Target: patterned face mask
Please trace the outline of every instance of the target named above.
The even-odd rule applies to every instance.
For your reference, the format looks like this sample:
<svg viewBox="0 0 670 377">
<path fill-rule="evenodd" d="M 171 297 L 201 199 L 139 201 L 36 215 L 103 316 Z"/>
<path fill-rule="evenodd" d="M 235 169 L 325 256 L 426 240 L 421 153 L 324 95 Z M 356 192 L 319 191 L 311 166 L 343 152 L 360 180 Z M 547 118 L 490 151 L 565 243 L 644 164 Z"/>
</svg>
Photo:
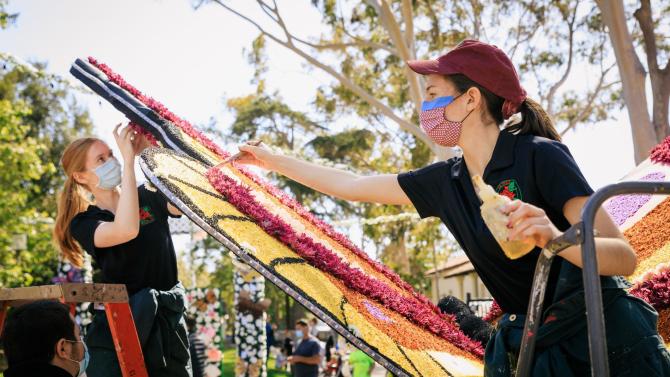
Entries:
<svg viewBox="0 0 670 377">
<path fill-rule="evenodd" d="M 431 101 L 423 101 L 420 117 L 420 124 L 425 133 L 436 143 L 441 146 L 452 147 L 456 146 L 462 130 L 463 121 L 473 112 L 471 111 L 460 121 L 451 121 L 446 119 L 445 114 L 445 108 L 463 94 L 456 96 L 444 96 Z"/>
</svg>

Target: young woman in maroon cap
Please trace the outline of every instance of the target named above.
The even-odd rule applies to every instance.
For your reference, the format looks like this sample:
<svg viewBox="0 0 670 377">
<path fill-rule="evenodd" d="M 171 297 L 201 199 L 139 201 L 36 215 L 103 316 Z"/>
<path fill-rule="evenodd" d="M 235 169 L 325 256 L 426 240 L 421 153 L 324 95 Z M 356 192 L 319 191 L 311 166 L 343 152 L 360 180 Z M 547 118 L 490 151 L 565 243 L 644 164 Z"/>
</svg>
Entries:
<svg viewBox="0 0 670 377">
<path fill-rule="evenodd" d="M 420 116 L 421 128 L 438 144 L 450 147 L 459 146 L 463 152 L 462 156 L 438 162 L 418 170 L 397 174 L 362 176 L 273 153 L 265 146 L 242 145 L 240 162 L 256 165 L 279 173 L 323 193 L 346 200 L 401 205 L 414 205 L 421 217 L 439 217 L 461 245 L 484 283 L 505 313 L 498 323 L 496 332 L 487 345 L 485 359 L 485 376 L 506 376 L 512 374 L 519 347 L 535 266 L 541 247 L 580 220 L 581 209 L 593 191 L 560 138 L 550 118 L 539 104 L 527 98 L 511 60 L 497 47 L 477 41 L 467 40 L 436 60 L 408 62 L 409 67 L 426 78 L 425 100 Z M 602 282 L 610 371 L 617 376 L 640 375 L 655 376 L 670 375 L 670 356 L 657 332 L 657 313 L 646 303 L 627 294 L 628 283 L 620 276 L 632 274 L 636 266 L 635 253 L 608 215 L 601 208 L 596 217 L 598 267 Z M 581 274 L 581 253 L 579 245 L 563 250 L 553 263 L 544 305 L 544 322 L 538 333 L 533 376 L 578 376 L 590 374 L 584 298 Z M 520 259 L 508 259 L 483 221 L 471 177 L 479 175 L 500 193 L 516 200 L 507 206 L 509 239 L 530 241 L 537 247 Z"/>
</svg>

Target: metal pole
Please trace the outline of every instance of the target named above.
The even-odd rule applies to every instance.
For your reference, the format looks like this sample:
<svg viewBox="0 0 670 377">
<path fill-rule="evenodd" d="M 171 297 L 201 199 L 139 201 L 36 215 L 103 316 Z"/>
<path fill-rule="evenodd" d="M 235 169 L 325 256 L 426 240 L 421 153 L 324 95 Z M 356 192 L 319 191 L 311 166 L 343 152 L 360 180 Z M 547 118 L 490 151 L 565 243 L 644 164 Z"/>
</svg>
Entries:
<svg viewBox="0 0 670 377">
<path fill-rule="evenodd" d="M 582 211 L 582 216 L 584 227 L 584 235 L 582 249 L 583 276 L 585 295 L 590 357 L 593 376 L 609 376 L 609 370 L 606 339 L 601 287 L 596 256 L 595 239 L 593 234 L 596 212 L 608 197 L 622 194 L 637 193 L 670 194 L 670 182 L 623 182 L 615 184 L 609 185 L 599 190 L 589 198 Z"/>
<path fill-rule="evenodd" d="M 560 236 L 548 242 L 542 250 L 540 255 L 536 264 L 526 318 L 524 327 L 515 376 L 518 377 L 527 377 L 531 375 L 534 358 L 535 345 L 538 331 L 542 318 L 542 313 L 546 287 L 549 277 L 552 262 L 556 254 L 569 247 L 581 243 L 583 230 L 581 222 L 572 226 Z"/>
</svg>

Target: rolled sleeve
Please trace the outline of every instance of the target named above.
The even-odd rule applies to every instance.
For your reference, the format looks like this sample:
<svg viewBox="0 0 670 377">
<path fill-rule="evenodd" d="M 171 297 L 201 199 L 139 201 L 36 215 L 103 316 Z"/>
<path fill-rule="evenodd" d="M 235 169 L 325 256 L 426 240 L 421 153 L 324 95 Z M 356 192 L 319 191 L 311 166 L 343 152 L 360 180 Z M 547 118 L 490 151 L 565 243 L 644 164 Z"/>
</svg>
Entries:
<svg viewBox="0 0 670 377">
<path fill-rule="evenodd" d="M 434 217 L 439 217 L 440 212 L 439 210 L 443 202 L 443 188 L 442 186 L 448 177 L 448 165 L 444 162 L 439 162 L 417 170 L 401 173 L 397 177 L 400 186 L 411 201 L 421 218 Z"/>
</svg>

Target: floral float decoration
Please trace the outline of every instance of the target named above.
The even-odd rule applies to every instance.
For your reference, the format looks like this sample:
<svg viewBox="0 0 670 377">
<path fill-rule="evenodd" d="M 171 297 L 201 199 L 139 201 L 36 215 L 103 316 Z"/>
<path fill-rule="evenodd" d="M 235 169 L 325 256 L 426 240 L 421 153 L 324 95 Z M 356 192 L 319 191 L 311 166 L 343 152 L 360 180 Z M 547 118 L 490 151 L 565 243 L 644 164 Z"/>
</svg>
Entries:
<svg viewBox="0 0 670 377">
<path fill-rule="evenodd" d="M 151 148 L 142 153 L 141 166 L 149 181 L 188 217 L 234 253 L 244 262 L 286 292 L 360 349 L 367 353 L 392 373 L 402 376 L 480 376 L 483 372 L 483 346 L 462 333 L 451 316 L 442 314 L 437 307 L 387 267 L 372 259 L 345 236 L 311 213 L 288 195 L 248 170 L 235 164 L 216 167 L 228 154 L 188 122 L 176 116 L 163 105 L 139 91 L 105 65 L 91 58 L 88 62 L 78 60 L 72 67 L 73 74 L 115 106 L 167 148 Z"/>
<path fill-rule="evenodd" d="M 257 272 L 250 267 L 238 261 L 233 256 L 233 262 L 235 267 L 234 278 L 234 297 L 236 309 L 235 332 L 235 342 L 238 350 L 235 371 L 235 376 L 248 377 L 267 377 L 267 371 L 266 327 L 265 312 L 272 302 L 265 298 L 265 279 Z"/>
<path fill-rule="evenodd" d="M 187 306 L 187 314 L 195 319 L 196 323 L 196 333 L 199 338 L 206 346 L 205 352 L 207 357 L 204 371 L 205 377 L 219 377 L 222 373 L 223 360 L 222 353 L 224 342 L 224 320 L 222 316 L 222 308 L 219 289 L 213 288 L 195 288 L 187 290 L 186 296 Z"/>
</svg>

